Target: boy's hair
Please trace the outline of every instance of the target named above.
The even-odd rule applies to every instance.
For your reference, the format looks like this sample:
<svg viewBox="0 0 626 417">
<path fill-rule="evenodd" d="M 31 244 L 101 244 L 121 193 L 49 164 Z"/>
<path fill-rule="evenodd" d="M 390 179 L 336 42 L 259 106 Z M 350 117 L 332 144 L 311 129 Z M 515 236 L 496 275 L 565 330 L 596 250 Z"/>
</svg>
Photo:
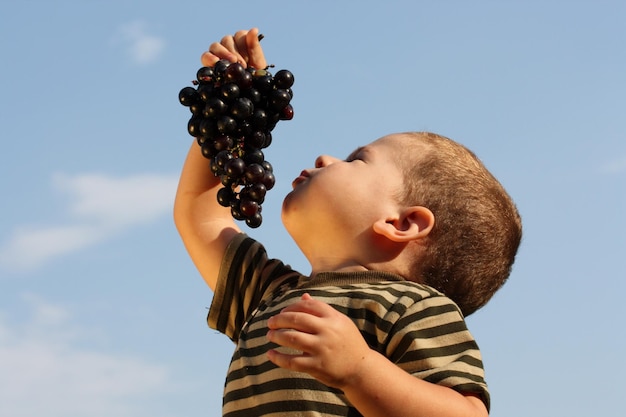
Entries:
<svg viewBox="0 0 626 417">
<path fill-rule="evenodd" d="M 515 205 L 503 187 L 470 150 L 458 143 L 442 136 L 427 132 L 411 132 L 405 134 L 415 140 L 421 155 L 417 162 L 413 160 L 401 167 L 405 177 L 406 191 L 400 200 L 407 205 L 421 205 L 431 210 L 435 217 L 435 226 L 426 239 L 422 254 L 416 261 L 411 274 L 421 282 L 437 289 L 456 302 L 465 316 L 469 315 L 485 305 L 494 294 L 506 281 L 510 273 L 522 236 L 521 219 Z M 410 158 L 400 158 L 402 162 Z"/>
</svg>

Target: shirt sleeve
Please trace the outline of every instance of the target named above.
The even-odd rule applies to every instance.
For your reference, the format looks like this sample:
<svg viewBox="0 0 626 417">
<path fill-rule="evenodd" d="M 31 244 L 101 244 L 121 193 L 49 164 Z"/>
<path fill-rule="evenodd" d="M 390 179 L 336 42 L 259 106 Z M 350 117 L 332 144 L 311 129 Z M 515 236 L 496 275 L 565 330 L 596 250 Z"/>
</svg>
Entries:
<svg viewBox="0 0 626 417">
<path fill-rule="evenodd" d="M 275 259 L 268 259 L 266 251 L 262 244 L 242 233 L 233 238 L 226 250 L 221 266 L 212 302 L 207 318 L 208 326 L 222 333 L 237 343 L 241 330 L 250 317 L 259 306 L 263 299 L 279 282 L 281 278 L 293 272 L 290 267 Z"/>
<path fill-rule="evenodd" d="M 490 405 L 490 397 L 485 379 L 482 359 L 477 343 L 469 331 L 462 315 L 457 306 L 445 296 L 433 296 L 424 299 L 409 306 L 397 323 L 387 348 L 387 356 L 399 366 L 415 376 L 426 381 L 451 388 L 461 393 L 470 393 L 479 395 L 489 411 Z"/>
</svg>

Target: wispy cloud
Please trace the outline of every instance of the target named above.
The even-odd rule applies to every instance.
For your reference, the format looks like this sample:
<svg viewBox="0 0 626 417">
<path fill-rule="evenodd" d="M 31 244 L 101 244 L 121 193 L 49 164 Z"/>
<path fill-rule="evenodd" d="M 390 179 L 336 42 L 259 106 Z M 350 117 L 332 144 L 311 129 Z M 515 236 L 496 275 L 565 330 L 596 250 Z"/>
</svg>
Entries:
<svg viewBox="0 0 626 417">
<path fill-rule="evenodd" d="M 615 174 L 619 173 L 626 172 L 626 156 L 622 156 L 621 158 L 616 158 L 609 161 L 601 168 L 603 173 L 611 174 Z"/>
<path fill-rule="evenodd" d="M 115 44 L 120 44 L 125 48 L 128 55 L 133 63 L 141 65 L 153 63 L 160 57 L 165 47 L 165 41 L 161 38 L 153 34 L 149 33 L 146 22 L 140 20 L 136 20 L 121 26 L 117 31 L 113 39 Z"/>
<path fill-rule="evenodd" d="M 50 417 L 62 417 L 77 416 L 86 417 L 158 415 L 158 411 L 148 406 L 149 400 L 173 389 L 168 380 L 168 371 L 164 366 L 150 363 L 141 358 L 108 353 L 84 347 L 84 338 L 92 331 L 82 329 L 74 324 L 71 313 L 64 308 L 48 303 L 34 295 L 27 295 L 25 299 L 28 313 L 19 325 L 9 323 L 4 314 L 0 310 L 0 400 L 3 415 L 15 417 L 27 417 L 40 415 Z"/>
<path fill-rule="evenodd" d="M 85 174 L 72 176 L 61 174 L 53 175 L 52 185 L 56 191 L 67 195 L 69 199 L 66 209 L 69 219 L 68 223 L 41 226 L 23 225 L 15 229 L 12 236 L 0 248 L 0 265 L 10 269 L 21 270 L 36 268 L 50 260 L 89 247 L 116 236 L 133 226 L 151 222 L 171 211 L 177 180 L 175 176 L 151 174 L 136 175 L 127 177 L 115 177 L 97 174 Z"/>
</svg>

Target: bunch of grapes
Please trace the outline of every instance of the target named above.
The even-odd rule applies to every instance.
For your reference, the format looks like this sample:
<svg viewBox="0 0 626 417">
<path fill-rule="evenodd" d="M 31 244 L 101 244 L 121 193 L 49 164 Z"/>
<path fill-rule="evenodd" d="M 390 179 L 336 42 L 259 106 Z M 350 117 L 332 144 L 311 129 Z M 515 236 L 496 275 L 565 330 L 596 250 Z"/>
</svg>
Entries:
<svg viewBox="0 0 626 417">
<path fill-rule="evenodd" d="M 275 181 L 272 165 L 266 160 L 263 152 L 272 142 L 272 132 L 279 121 L 293 119 L 293 108 L 290 103 L 293 96 L 292 87 L 295 78 L 289 70 L 281 70 L 273 74 L 268 69 L 244 68 L 241 64 L 220 60 L 212 67 L 203 67 L 198 70 L 192 86 L 184 87 L 179 93 L 179 102 L 190 109 L 192 115 L 188 122 L 188 133 L 196 138 L 204 156 L 210 160 L 211 172 L 220 179 L 223 186 L 218 192 L 217 199 L 222 206 L 229 207 L 234 218 L 245 222 L 249 227 L 256 228 L 262 223 L 261 207 L 267 191 L 274 187 Z"/>
</svg>

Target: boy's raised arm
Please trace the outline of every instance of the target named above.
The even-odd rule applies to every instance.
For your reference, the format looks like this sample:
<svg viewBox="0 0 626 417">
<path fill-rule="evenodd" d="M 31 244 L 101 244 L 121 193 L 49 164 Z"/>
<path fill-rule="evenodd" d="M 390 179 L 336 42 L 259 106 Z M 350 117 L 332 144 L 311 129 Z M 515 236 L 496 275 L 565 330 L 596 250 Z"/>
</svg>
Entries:
<svg viewBox="0 0 626 417">
<path fill-rule="evenodd" d="M 189 151 L 182 170 L 176 195 L 174 207 L 174 220 L 178 231 L 190 256 L 196 267 L 210 288 L 214 291 L 222 259 L 226 248 L 232 238 L 240 231 L 233 219 L 229 209 L 218 204 L 216 195 L 221 185 L 219 178 L 215 177 L 210 170 L 208 160 L 202 155 L 199 145 L 194 141 Z"/>
<path fill-rule="evenodd" d="M 189 151 L 182 170 L 174 205 L 174 220 L 178 231 L 192 260 L 204 279 L 211 288 L 215 289 L 220 266 L 226 248 L 232 239 L 240 230 L 233 219 L 229 208 L 222 207 L 217 201 L 217 192 L 221 187 L 221 182 L 210 170 L 209 162 L 202 154 L 199 146 L 195 140 Z M 232 62 L 239 61 L 244 67 L 248 65 L 264 69 L 267 65 L 259 41 L 257 28 L 246 31 L 240 31 L 233 35 L 226 36 L 219 42 L 211 44 L 209 50 L 202 55 L 202 65 L 212 66 L 220 59 L 226 59 Z"/>
</svg>

